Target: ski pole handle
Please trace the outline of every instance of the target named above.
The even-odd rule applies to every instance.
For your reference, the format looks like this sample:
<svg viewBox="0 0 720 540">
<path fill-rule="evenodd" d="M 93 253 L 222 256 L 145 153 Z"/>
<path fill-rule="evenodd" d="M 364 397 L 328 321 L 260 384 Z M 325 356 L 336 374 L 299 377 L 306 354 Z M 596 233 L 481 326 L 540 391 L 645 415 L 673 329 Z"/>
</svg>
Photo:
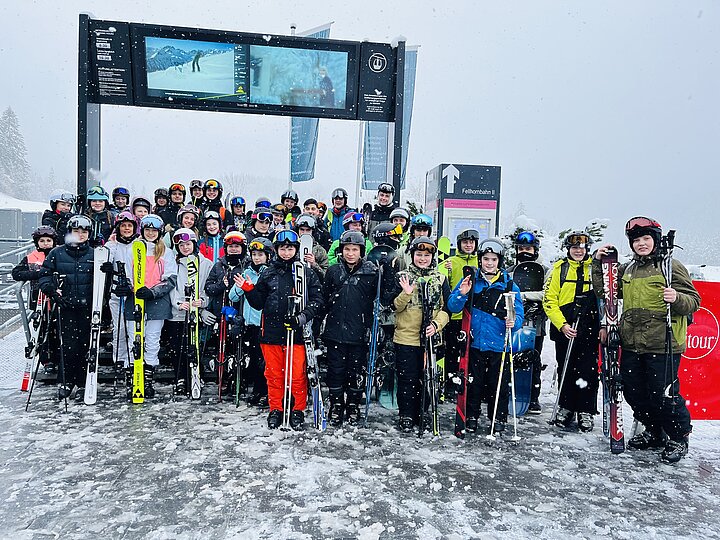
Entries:
<svg viewBox="0 0 720 540">
<path fill-rule="evenodd" d="M 514 320 L 516 315 L 514 302 L 515 298 L 516 292 L 512 291 L 513 292 L 507 292 L 503 294 L 507 316 L 506 318 Z"/>
</svg>

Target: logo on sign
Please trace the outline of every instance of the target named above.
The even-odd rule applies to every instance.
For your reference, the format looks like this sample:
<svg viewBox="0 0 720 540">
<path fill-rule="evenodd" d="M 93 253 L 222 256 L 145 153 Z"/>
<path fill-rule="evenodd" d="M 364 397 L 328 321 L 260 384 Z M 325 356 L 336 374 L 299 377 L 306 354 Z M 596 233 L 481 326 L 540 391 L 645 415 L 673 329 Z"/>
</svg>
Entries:
<svg viewBox="0 0 720 540">
<path fill-rule="evenodd" d="M 371 71 L 378 73 L 383 72 L 386 68 L 388 63 L 386 58 L 383 54 L 379 53 L 373 53 L 370 57 L 368 61 L 368 65 Z"/>
<path fill-rule="evenodd" d="M 686 339 L 687 350 L 682 356 L 687 359 L 692 360 L 698 360 L 703 358 L 712 353 L 717 346 L 720 335 L 720 325 L 714 314 L 706 308 L 702 307 L 694 315 L 693 320 L 693 324 L 689 326 Z"/>
</svg>

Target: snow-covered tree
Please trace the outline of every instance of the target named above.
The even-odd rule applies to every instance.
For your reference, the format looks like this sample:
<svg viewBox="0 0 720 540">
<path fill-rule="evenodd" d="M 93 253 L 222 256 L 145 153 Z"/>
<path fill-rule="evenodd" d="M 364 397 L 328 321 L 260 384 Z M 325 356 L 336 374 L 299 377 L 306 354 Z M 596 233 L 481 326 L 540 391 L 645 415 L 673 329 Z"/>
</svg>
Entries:
<svg viewBox="0 0 720 540">
<path fill-rule="evenodd" d="M 27 160 L 27 152 L 23 136 L 20 130 L 18 118 L 9 106 L 0 117 L 0 190 L 6 193 L 22 199 L 27 198 L 32 193 L 31 170 Z"/>
</svg>

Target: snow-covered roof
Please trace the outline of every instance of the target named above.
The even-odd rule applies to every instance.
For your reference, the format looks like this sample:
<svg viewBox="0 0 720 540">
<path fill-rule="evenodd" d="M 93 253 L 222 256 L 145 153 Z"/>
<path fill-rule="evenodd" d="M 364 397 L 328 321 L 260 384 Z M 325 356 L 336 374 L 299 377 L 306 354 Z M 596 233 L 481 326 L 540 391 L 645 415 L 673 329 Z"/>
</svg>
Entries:
<svg viewBox="0 0 720 540">
<path fill-rule="evenodd" d="M 41 202 L 20 200 L 0 192 L 0 209 L 19 209 L 23 212 L 42 212 L 49 208 L 49 204 Z"/>
</svg>

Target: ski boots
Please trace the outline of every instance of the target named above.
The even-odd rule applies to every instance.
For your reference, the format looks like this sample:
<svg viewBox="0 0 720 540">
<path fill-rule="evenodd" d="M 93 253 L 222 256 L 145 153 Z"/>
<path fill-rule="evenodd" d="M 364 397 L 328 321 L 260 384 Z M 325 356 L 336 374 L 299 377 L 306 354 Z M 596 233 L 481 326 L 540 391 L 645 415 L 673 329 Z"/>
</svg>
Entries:
<svg viewBox="0 0 720 540">
<path fill-rule="evenodd" d="M 339 402 L 331 401 L 329 420 L 331 426 L 336 427 L 341 427 L 343 423 L 345 414 L 343 402 Z"/>
<path fill-rule="evenodd" d="M 146 399 L 151 399 L 155 397 L 155 390 L 153 386 L 153 378 L 155 369 L 152 365 L 144 364 L 144 384 L 145 388 L 144 397 Z"/>
<path fill-rule="evenodd" d="M 248 404 L 252 406 L 261 407 L 267 407 L 268 403 L 267 395 L 252 393 L 248 399 Z"/>
<path fill-rule="evenodd" d="M 176 381 L 174 389 L 174 394 L 180 396 L 184 396 L 188 394 L 188 388 L 187 390 L 186 380 L 181 378 Z"/>
<path fill-rule="evenodd" d="M 575 416 L 574 412 L 564 408 L 559 408 L 556 416 L 553 423 L 558 427 L 569 428 L 573 421 Z"/>
<path fill-rule="evenodd" d="M 78 402 L 84 401 L 85 389 L 84 387 L 78 387 L 76 391 L 75 397 L 75 401 L 80 401 Z"/>
<path fill-rule="evenodd" d="M 63 400 L 67 398 L 71 395 L 73 389 L 73 385 L 71 384 L 67 384 L 65 385 L 59 385 L 58 388 L 58 398 L 59 400 Z"/>
<path fill-rule="evenodd" d="M 399 419 L 399 429 L 404 433 L 408 433 L 412 432 L 413 428 L 413 421 L 412 417 L 402 417 L 402 415 Z"/>
<path fill-rule="evenodd" d="M 492 424 L 487 428 L 487 433 L 489 434 L 499 434 L 503 433 L 506 429 L 506 424 L 505 422 L 495 421 L 494 426 L 494 428 Z M 491 432 L 492 429 L 492 433 Z"/>
<path fill-rule="evenodd" d="M 648 429 L 633 437 L 628 441 L 627 446 L 634 449 L 641 450 L 645 450 L 651 448 L 661 448 L 665 446 L 665 441 L 661 431 L 652 431 Z"/>
<path fill-rule="evenodd" d="M 304 430 L 304 412 L 299 410 L 292 410 L 290 417 L 290 425 L 292 429 L 296 431 L 300 431 Z"/>
<path fill-rule="evenodd" d="M 474 417 L 470 417 L 466 418 L 466 432 L 471 433 L 476 433 L 478 428 L 478 419 Z"/>
<path fill-rule="evenodd" d="M 280 427 L 282 423 L 283 419 L 283 411 L 279 410 L 271 410 L 268 416 L 267 423 L 269 429 L 276 429 Z"/>
<path fill-rule="evenodd" d="M 353 403 L 347 405 L 346 410 L 346 418 L 349 424 L 353 426 L 360 424 L 362 420 L 362 416 L 359 404 Z"/>
<path fill-rule="evenodd" d="M 594 419 L 592 414 L 584 412 L 585 413 L 578 413 L 578 427 L 581 432 L 587 433 L 592 431 L 594 427 Z"/>
<path fill-rule="evenodd" d="M 542 408 L 538 401 L 534 401 L 529 404 L 528 410 L 528 414 L 538 415 L 542 413 Z"/>
<path fill-rule="evenodd" d="M 688 438 L 684 437 L 681 441 L 677 441 L 670 439 L 666 442 L 665 447 L 661 454 L 661 460 L 666 463 L 675 463 L 681 460 L 688 452 Z"/>
</svg>

